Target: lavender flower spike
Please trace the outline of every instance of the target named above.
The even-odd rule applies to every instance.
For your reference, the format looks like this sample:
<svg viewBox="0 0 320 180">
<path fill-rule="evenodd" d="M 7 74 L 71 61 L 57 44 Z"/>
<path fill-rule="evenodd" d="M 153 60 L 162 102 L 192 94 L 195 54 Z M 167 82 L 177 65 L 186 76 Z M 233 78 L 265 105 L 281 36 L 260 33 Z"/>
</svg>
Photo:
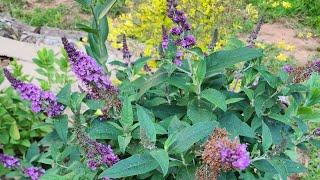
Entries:
<svg viewBox="0 0 320 180">
<path fill-rule="evenodd" d="M 293 69 L 292 65 L 288 64 L 284 66 L 282 67 L 284 68 L 282 68 L 284 72 L 289 73 L 289 74 L 293 72 L 294 71 L 294 67 Z"/>
<path fill-rule="evenodd" d="M 169 37 L 167 33 L 167 30 L 165 26 L 162 26 L 162 49 L 165 50 L 168 48 L 169 42 Z"/>
<path fill-rule="evenodd" d="M 54 117 L 62 114 L 64 107 L 61 103 L 57 102 L 56 96 L 51 92 L 49 91 L 44 91 L 37 86 L 31 83 L 26 83 L 17 79 L 6 69 L 4 69 L 4 74 L 8 80 L 11 84 L 13 88 L 17 90 L 22 98 L 22 99 L 27 100 L 31 102 L 31 107 L 32 111 L 36 113 L 43 112 L 49 117 Z"/>
<path fill-rule="evenodd" d="M 70 43 L 66 38 L 62 38 L 62 41 L 65 49 L 68 55 L 72 68 L 72 70 L 76 75 L 89 90 L 89 95 L 97 95 L 92 91 L 103 91 L 116 90 L 116 88 L 112 85 L 110 80 L 108 76 L 105 74 L 103 70 L 97 63 L 93 58 L 87 55 L 83 52 L 76 49 L 74 45 L 75 44 Z"/>
<path fill-rule="evenodd" d="M 24 170 L 24 174 L 29 177 L 33 180 L 40 180 L 40 178 L 45 172 L 45 170 L 41 168 L 37 167 L 30 167 L 25 169 Z"/>
<path fill-rule="evenodd" d="M 3 164 L 4 167 L 12 169 L 16 168 L 20 166 L 20 161 L 19 159 L 9 155 L 4 154 L 0 154 L 0 163 Z"/>
</svg>

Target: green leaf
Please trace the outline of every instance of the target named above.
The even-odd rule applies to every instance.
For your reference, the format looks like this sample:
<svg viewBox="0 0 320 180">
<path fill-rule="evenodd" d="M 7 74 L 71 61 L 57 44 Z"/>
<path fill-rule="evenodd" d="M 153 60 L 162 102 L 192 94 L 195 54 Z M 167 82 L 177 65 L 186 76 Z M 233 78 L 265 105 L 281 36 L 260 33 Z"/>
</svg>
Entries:
<svg viewBox="0 0 320 180">
<path fill-rule="evenodd" d="M 203 59 L 199 62 L 196 73 L 197 78 L 200 83 L 204 80 L 206 73 L 206 63 L 205 59 Z"/>
<path fill-rule="evenodd" d="M 70 106 L 73 111 L 73 112 L 80 111 L 81 105 L 81 104 L 83 100 L 86 96 L 86 94 L 85 93 L 81 93 L 75 92 L 76 93 L 72 93 L 70 102 Z"/>
<path fill-rule="evenodd" d="M 154 124 L 154 118 L 153 113 L 141 106 L 137 105 L 137 114 L 140 125 L 140 130 L 145 132 L 146 136 L 150 139 L 151 142 L 155 142 L 156 140 L 156 132 Z"/>
<path fill-rule="evenodd" d="M 229 132 L 232 137 L 241 136 L 251 137 L 253 138 L 255 137 L 255 133 L 254 132 L 249 125 L 242 121 L 235 115 L 231 113 L 226 113 L 223 117 L 223 118 L 219 120 L 220 126 L 224 128 Z"/>
<path fill-rule="evenodd" d="M 134 64 L 133 68 L 134 72 L 134 74 L 137 74 L 144 66 L 151 58 L 152 57 L 142 57 L 138 59 L 137 59 Z"/>
<path fill-rule="evenodd" d="M 101 11 L 99 15 L 99 19 L 102 19 L 105 15 L 106 17 L 106 15 L 114 4 L 115 4 L 116 0 L 107 0 L 103 6 L 103 10 Z"/>
<path fill-rule="evenodd" d="M 123 126 L 131 126 L 133 123 L 133 112 L 131 102 L 129 98 L 129 97 L 126 96 L 124 99 L 123 105 L 121 113 L 121 117 L 120 122 L 122 125 Z"/>
<path fill-rule="evenodd" d="M 231 98 L 226 100 L 226 104 L 231 104 L 239 102 L 245 99 L 243 98 Z"/>
<path fill-rule="evenodd" d="M 169 156 L 167 152 L 163 149 L 155 149 L 157 150 L 152 150 L 150 153 L 150 154 L 158 163 L 162 171 L 164 177 L 167 173 L 169 168 Z"/>
<path fill-rule="evenodd" d="M 105 101 L 101 100 L 97 100 L 89 99 L 85 101 L 85 104 L 92 110 L 96 110 L 101 109 L 105 107 Z"/>
<path fill-rule="evenodd" d="M 220 92 L 214 89 L 207 89 L 201 92 L 201 97 L 207 100 L 224 111 L 228 110 L 227 109 L 226 98 L 223 93 Z"/>
<path fill-rule="evenodd" d="M 217 118 L 213 113 L 213 112 L 206 107 L 205 104 L 200 101 L 194 100 L 190 102 L 189 101 L 187 112 L 187 116 L 189 117 L 193 124 L 204 121 L 210 121 L 214 120 L 214 122 Z"/>
<path fill-rule="evenodd" d="M 10 137 L 14 140 L 19 140 L 20 138 L 20 134 L 19 129 L 16 122 L 14 121 L 11 125 L 9 131 Z"/>
<path fill-rule="evenodd" d="M 118 135 L 118 140 L 120 151 L 123 153 L 125 153 L 125 151 L 130 142 L 132 137 L 130 136 L 124 136 L 120 135 L 119 137 Z"/>
<path fill-rule="evenodd" d="M 68 83 L 68 84 L 63 87 L 57 95 L 58 102 L 59 102 L 65 105 L 70 105 L 70 100 L 71 96 L 70 98 L 71 90 L 71 84 Z"/>
<path fill-rule="evenodd" d="M 262 76 L 268 83 L 272 88 L 277 88 L 279 86 L 280 80 L 277 76 L 275 76 L 269 72 L 265 70 L 259 69 L 258 70 Z"/>
<path fill-rule="evenodd" d="M 65 143 L 67 143 L 68 137 L 68 118 L 65 114 L 64 116 L 62 116 L 58 118 L 54 119 L 54 127 L 60 139 Z"/>
<path fill-rule="evenodd" d="M 146 153 L 141 155 L 138 154 L 122 160 L 115 164 L 110 168 L 106 169 L 104 172 L 99 175 L 99 178 L 105 177 L 114 178 L 119 178 L 137 175 L 146 173 L 151 171 L 157 168 L 158 167 L 158 163 L 153 157 Z"/>
<path fill-rule="evenodd" d="M 26 154 L 26 159 L 28 162 L 32 162 L 36 156 L 37 157 L 39 154 L 40 156 L 40 150 L 36 142 L 35 142 L 33 143 L 32 143 L 28 150 Z"/>
<path fill-rule="evenodd" d="M 264 122 L 263 120 L 262 123 L 262 146 L 264 151 L 266 152 L 272 144 L 272 135 L 269 128 Z"/>
<path fill-rule="evenodd" d="M 251 60 L 262 57 L 263 55 L 262 51 L 256 49 L 245 47 L 244 47 L 232 50 L 222 51 L 215 52 L 206 57 L 207 66 L 207 70 L 206 77 L 210 77 L 218 73 L 220 73 L 226 68 L 238 63 Z"/>
<path fill-rule="evenodd" d="M 172 138 L 168 138 L 166 142 L 165 143 L 165 147 L 168 151 L 176 153 L 181 153 L 188 150 L 192 145 L 209 136 L 217 125 L 215 122 L 207 121 L 205 122 L 200 122 L 193 125 L 194 126 L 187 127 L 182 130 L 175 135 L 172 136 Z"/>
<path fill-rule="evenodd" d="M 78 23 L 76 24 L 76 28 L 80 30 L 88 33 L 92 33 L 97 34 L 97 30 L 92 28 L 91 27 L 84 24 Z"/>
<path fill-rule="evenodd" d="M 97 119 L 93 121 L 91 126 L 92 127 L 88 128 L 88 134 L 89 134 L 91 138 L 96 139 L 111 139 L 116 140 L 120 134 L 122 134 L 123 133 L 107 122 L 101 121 Z"/>
<path fill-rule="evenodd" d="M 161 69 L 159 69 L 155 74 L 147 78 L 143 84 L 139 87 L 140 89 L 138 94 L 136 98 L 136 99 L 140 99 L 141 96 L 151 88 L 156 86 L 160 84 L 166 80 L 168 76 L 167 77 L 168 73 Z"/>
</svg>

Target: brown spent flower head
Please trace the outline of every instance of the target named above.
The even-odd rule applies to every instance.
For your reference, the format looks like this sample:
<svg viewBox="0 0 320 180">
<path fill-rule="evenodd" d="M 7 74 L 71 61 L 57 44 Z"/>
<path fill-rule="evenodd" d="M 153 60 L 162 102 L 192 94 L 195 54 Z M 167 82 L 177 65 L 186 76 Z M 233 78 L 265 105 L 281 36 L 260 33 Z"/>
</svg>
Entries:
<svg viewBox="0 0 320 180">
<path fill-rule="evenodd" d="M 202 154 L 202 160 L 204 165 L 198 169 L 197 174 L 199 180 L 216 180 L 220 172 L 224 171 L 228 171 L 232 170 L 237 169 L 243 170 L 249 166 L 250 162 L 249 151 L 248 153 L 246 149 L 247 145 L 239 143 L 238 139 L 232 140 L 228 139 L 228 134 L 226 130 L 219 128 L 215 128 L 213 135 L 209 139 L 205 145 L 204 150 Z"/>
</svg>

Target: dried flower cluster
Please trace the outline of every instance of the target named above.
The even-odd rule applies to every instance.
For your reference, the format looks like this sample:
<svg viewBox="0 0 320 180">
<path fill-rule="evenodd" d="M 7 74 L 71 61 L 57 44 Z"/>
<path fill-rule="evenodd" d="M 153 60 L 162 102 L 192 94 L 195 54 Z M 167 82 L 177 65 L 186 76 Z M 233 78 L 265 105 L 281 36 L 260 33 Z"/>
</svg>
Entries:
<svg viewBox="0 0 320 180">
<path fill-rule="evenodd" d="M 31 166 L 33 167 L 29 167 L 25 169 L 24 170 L 24 174 L 28 177 L 29 177 L 33 180 L 40 180 L 40 178 L 45 172 L 45 170 L 41 168 L 37 167 L 35 167 Z"/>
<path fill-rule="evenodd" d="M 9 155 L 4 154 L 0 154 L 0 163 L 5 167 L 11 169 L 18 168 L 20 165 L 20 161 L 19 159 Z"/>
<path fill-rule="evenodd" d="M 127 64 L 128 64 L 132 63 L 130 62 L 131 56 L 132 56 L 130 52 L 127 44 L 126 35 L 123 35 L 123 41 L 122 39 L 123 46 L 122 48 L 123 58 Z"/>
<path fill-rule="evenodd" d="M 317 61 L 307 63 L 305 66 L 301 66 L 294 68 L 290 65 L 285 65 L 282 70 L 288 73 L 292 76 L 292 81 L 295 83 L 299 83 L 303 82 L 308 79 L 312 75 L 310 74 L 317 72 L 315 73 L 320 73 L 320 60 L 315 60 Z"/>
<path fill-rule="evenodd" d="M 262 17 L 261 17 L 258 22 L 255 29 L 253 31 L 250 35 L 247 41 L 248 45 L 248 47 L 253 48 L 255 47 L 255 42 L 258 37 L 259 33 L 264 22 L 264 18 Z"/>
<path fill-rule="evenodd" d="M 31 83 L 26 83 L 17 79 L 11 74 L 9 70 L 5 69 L 4 68 L 4 73 L 6 77 L 11 84 L 12 87 L 18 91 L 22 98 L 22 99 L 27 100 L 31 102 L 31 108 L 33 112 L 38 113 L 43 112 L 49 117 L 54 117 L 59 115 L 63 112 L 64 108 L 64 107 L 61 103 L 57 102 L 56 96 L 51 92 L 49 91 L 43 91 L 42 89 L 35 85 Z"/>
<path fill-rule="evenodd" d="M 177 0 L 167 0 L 167 15 L 172 21 L 176 23 L 177 26 L 173 27 L 170 31 L 170 34 L 174 36 L 176 40 L 175 41 L 175 45 L 179 47 L 180 45 L 182 48 L 186 48 L 188 49 L 192 47 L 196 44 L 196 38 L 188 32 L 191 30 L 191 25 L 187 20 L 187 18 L 184 12 L 185 11 L 178 10 L 177 7 L 178 5 Z M 181 66 L 182 64 L 182 58 L 183 54 L 182 52 L 178 50 L 175 58 L 173 61 L 175 65 Z M 165 35 L 163 35 L 163 39 L 165 39 Z"/>
<path fill-rule="evenodd" d="M 87 134 L 80 130 L 78 130 L 77 133 L 77 137 L 81 146 L 83 147 L 86 153 L 86 158 L 87 156 L 88 160 L 87 164 L 90 169 L 95 170 L 104 164 L 105 165 L 109 167 L 111 167 L 111 166 L 119 161 L 119 159 L 117 155 L 113 153 L 113 151 L 110 145 L 105 145 L 96 141 L 91 139 Z"/>
<path fill-rule="evenodd" d="M 237 139 L 232 141 L 228 139 L 228 132 L 224 129 L 216 128 L 213 134 L 210 139 L 206 143 L 204 151 L 202 154 L 202 158 L 204 165 L 198 170 L 197 174 L 199 179 L 203 180 L 210 179 L 216 179 L 221 171 L 228 171 L 237 169 L 242 170 L 246 169 L 249 166 L 250 162 L 249 152 L 246 150 L 247 146 L 246 144 L 240 144 Z"/>
</svg>

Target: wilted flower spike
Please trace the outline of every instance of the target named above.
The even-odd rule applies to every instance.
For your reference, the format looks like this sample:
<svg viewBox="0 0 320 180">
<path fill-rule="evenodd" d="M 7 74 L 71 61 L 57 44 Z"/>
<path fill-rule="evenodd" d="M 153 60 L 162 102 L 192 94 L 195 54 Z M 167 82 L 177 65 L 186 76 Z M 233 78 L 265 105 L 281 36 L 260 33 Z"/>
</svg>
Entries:
<svg viewBox="0 0 320 180">
<path fill-rule="evenodd" d="M 20 161 L 19 159 L 9 155 L 4 154 L 0 154 L 0 162 L 4 167 L 12 169 L 16 168 L 20 166 Z"/>
<path fill-rule="evenodd" d="M 26 83 L 17 79 L 11 74 L 9 70 L 5 69 L 4 68 L 4 73 L 6 77 L 11 84 L 13 88 L 17 90 L 22 98 L 22 99 L 27 100 L 31 102 L 31 107 L 32 111 L 36 113 L 43 112 L 49 117 L 54 117 L 62 114 L 64 107 L 61 103 L 57 102 L 56 96 L 51 92 L 49 91 L 44 91 L 37 86 L 33 84 L 29 83 Z"/>
<path fill-rule="evenodd" d="M 122 40 L 123 44 L 122 52 L 123 54 L 123 58 L 126 62 L 127 60 L 127 63 L 131 63 L 130 60 L 131 56 L 132 56 L 130 52 L 129 51 L 128 45 L 127 44 L 127 40 L 125 35 L 123 35 L 123 42 Z"/>
<path fill-rule="evenodd" d="M 228 132 L 224 129 L 216 128 L 213 134 L 210 139 L 206 143 L 204 151 L 202 155 L 202 159 L 205 166 L 209 167 L 210 176 L 216 179 L 218 174 L 222 171 L 228 171 L 237 169 L 242 170 L 246 169 L 250 164 L 250 158 L 249 153 L 247 150 L 247 144 L 240 144 L 237 139 L 232 141 L 228 139 Z M 203 168 L 198 174 L 202 174 Z"/>
<path fill-rule="evenodd" d="M 33 180 L 40 180 L 40 178 L 45 172 L 45 170 L 41 168 L 37 167 L 28 167 L 30 168 L 26 168 L 24 171 L 24 174 L 28 177 L 29 177 Z"/>
</svg>

